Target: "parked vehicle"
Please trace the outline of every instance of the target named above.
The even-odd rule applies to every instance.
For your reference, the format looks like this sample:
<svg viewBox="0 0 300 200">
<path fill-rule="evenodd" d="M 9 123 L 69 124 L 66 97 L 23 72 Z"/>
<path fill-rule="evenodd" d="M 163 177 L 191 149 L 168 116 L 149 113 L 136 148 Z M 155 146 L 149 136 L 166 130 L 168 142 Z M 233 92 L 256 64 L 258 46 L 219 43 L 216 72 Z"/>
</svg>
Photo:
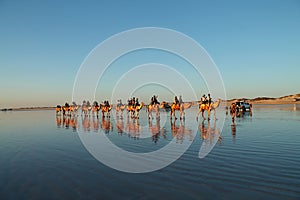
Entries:
<svg viewBox="0 0 300 200">
<path fill-rule="evenodd" d="M 237 102 L 236 103 L 236 107 L 237 111 L 250 112 L 251 110 L 251 105 L 248 103 L 243 101 L 239 101 Z"/>
</svg>

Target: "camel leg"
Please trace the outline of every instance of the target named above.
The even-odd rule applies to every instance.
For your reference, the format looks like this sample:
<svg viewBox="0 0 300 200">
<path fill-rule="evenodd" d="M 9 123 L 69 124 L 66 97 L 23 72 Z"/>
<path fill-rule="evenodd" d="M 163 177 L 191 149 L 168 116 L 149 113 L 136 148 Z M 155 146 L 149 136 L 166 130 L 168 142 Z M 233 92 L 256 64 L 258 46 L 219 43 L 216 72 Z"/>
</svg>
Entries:
<svg viewBox="0 0 300 200">
<path fill-rule="evenodd" d="M 202 112 L 202 117 L 204 121 L 206 119 L 204 115 L 204 110 L 200 111 Z"/>
<path fill-rule="evenodd" d="M 200 108 L 197 114 L 196 119 L 198 122 L 198 118 L 200 114 L 201 111 L 202 113 L 202 110 Z"/>
<path fill-rule="evenodd" d="M 148 108 L 148 115 L 149 119 L 152 119 L 152 113 Z"/>
<path fill-rule="evenodd" d="M 217 119 L 216 116 L 216 109 L 214 109 L 214 115 L 215 121 Z"/>
<path fill-rule="evenodd" d="M 209 108 L 208 113 L 208 120 L 210 120 L 210 114 L 211 110 Z"/>
</svg>

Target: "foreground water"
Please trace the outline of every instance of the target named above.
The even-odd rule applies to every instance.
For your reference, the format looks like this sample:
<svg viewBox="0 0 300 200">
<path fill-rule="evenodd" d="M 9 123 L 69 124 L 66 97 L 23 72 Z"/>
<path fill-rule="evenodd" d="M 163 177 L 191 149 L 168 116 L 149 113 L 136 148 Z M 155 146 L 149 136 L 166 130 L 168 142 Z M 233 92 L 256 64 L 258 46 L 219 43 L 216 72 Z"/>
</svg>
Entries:
<svg viewBox="0 0 300 200">
<path fill-rule="evenodd" d="M 209 133 L 208 130 L 217 130 L 212 119 L 210 123 L 195 120 L 196 108 L 189 109 L 186 114 L 186 119 L 183 124 L 178 120 L 171 122 L 167 117 L 165 121 L 148 123 L 145 111 L 141 112 L 139 120 L 124 120 L 88 118 L 81 117 L 71 118 L 56 117 L 54 111 L 26 111 L 0 112 L 0 199 L 133 199 L 232 199 L 300 199 L 300 125 L 300 108 L 293 105 L 269 106 L 255 106 L 252 115 L 245 115 L 236 119 L 236 126 L 231 126 L 231 117 L 227 115 L 221 135 Z M 81 130 L 86 134 L 105 134 L 114 144 L 129 151 L 136 152 L 149 152 L 160 149 L 171 142 L 174 137 L 178 146 L 183 144 L 185 140 L 192 141 L 191 147 L 177 160 L 165 168 L 149 173 L 127 173 L 118 171 L 103 164 L 94 158 L 84 147 L 76 130 Z M 199 154 L 201 145 L 206 142 L 216 144 L 208 155 L 200 159 Z M 167 155 L 161 154 L 157 159 L 163 159 Z M 219 109 L 217 113 L 225 113 L 224 109 Z M 198 131 L 193 135 L 195 123 Z M 162 118 L 168 114 L 162 113 Z M 143 131 L 148 134 L 145 138 Z"/>
</svg>

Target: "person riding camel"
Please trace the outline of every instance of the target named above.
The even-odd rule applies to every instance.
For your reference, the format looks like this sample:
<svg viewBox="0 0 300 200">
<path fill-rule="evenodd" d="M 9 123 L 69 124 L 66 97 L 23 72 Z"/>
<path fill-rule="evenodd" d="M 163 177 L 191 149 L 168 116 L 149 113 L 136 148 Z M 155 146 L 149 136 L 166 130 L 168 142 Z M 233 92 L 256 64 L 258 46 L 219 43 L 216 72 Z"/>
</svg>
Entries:
<svg viewBox="0 0 300 200">
<path fill-rule="evenodd" d="M 132 100 L 131 104 L 135 109 L 136 105 L 136 103 L 135 105 L 136 101 L 135 97 L 133 97 Z"/>
<path fill-rule="evenodd" d="M 135 105 L 136 106 L 140 106 L 138 98 L 136 98 Z"/>
<path fill-rule="evenodd" d="M 106 107 L 110 107 L 109 102 L 108 101 L 104 101 L 104 106 Z"/>
<path fill-rule="evenodd" d="M 153 95 L 153 97 L 151 97 L 150 104 L 150 105 L 154 105 L 159 104 L 158 99 L 157 101 L 157 96 Z"/>
<path fill-rule="evenodd" d="M 210 94 L 208 94 L 207 101 L 209 106 L 210 106 L 212 102 L 212 97 L 211 99 Z"/>
<path fill-rule="evenodd" d="M 94 101 L 93 104 L 95 107 L 98 107 L 99 105 L 97 101 Z"/>
<path fill-rule="evenodd" d="M 180 94 L 179 100 L 179 104 L 180 106 L 183 102 L 182 97 Z"/>
<path fill-rule="evenodd" d="M 91 102 L 87 101 L 86 106 L 90 107 L 90 103 Z"/>
<path fill-rule="evenodd" d="M 122 106 L 122 100 L 120 99 L 118 100 L 117 101 L 117 106 Z"/>
<path fill-rule="evenodd" d="M 176 95 L 174 99 L 174 104 L 177 105 L 179 105 L 179 101 Z"/>
<path fill-rule="evenodd" d="M 159 104 L 158 99 L 157 101 L 157 96 L 154 95 L 153 98 L 153 103 L 155 104 Z"/>
<path fill-rule="evenodd" d="M 231 103 L 230 108 L 230 113 L 232 117 L 232 124 L 234 124 L 236 113 L 236 104 L 235 103 Z"/>
<path fill-rule="evenodd" d="M 205 94 L 204 94 L 201 99 L 201 104 L 206 104 L 207 100 Z"/>
</svg>

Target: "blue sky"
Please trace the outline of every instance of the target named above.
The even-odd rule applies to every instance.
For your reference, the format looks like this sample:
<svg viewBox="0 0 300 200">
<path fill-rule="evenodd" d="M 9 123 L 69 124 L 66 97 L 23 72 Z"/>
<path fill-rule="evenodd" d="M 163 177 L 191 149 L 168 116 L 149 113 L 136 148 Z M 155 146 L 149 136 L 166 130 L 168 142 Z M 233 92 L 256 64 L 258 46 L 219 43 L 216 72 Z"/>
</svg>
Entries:
<svg viewBox="0 0 300 200">
<path fill-rule="evenodd" d="M 299 79 L 300 69 L 300 1 L 294 0 L 242 1 L 129 1 L 23 1 L 4 0 L 0 2 L 0 67 L 1 71 L 0 88 L 0 107 L 37 106 L 51 106 L 71 101 L 73 85 L 76 74 L 82 62 L 92 49 L 102 41 L 115 34 L 129 29 L 143 27 L 162 27 L 176 30 L 189 36 L 203 46 L 210 55 L 220 70 L 225 86 L 228 98 L 240 97 L 275 96 L 281 96 L 300 92 L 300 83 Z M 199 85 L 199 91 L 206 86 Z M 149 98 L 153 93 L 149 91 Z"/>
</svg>

